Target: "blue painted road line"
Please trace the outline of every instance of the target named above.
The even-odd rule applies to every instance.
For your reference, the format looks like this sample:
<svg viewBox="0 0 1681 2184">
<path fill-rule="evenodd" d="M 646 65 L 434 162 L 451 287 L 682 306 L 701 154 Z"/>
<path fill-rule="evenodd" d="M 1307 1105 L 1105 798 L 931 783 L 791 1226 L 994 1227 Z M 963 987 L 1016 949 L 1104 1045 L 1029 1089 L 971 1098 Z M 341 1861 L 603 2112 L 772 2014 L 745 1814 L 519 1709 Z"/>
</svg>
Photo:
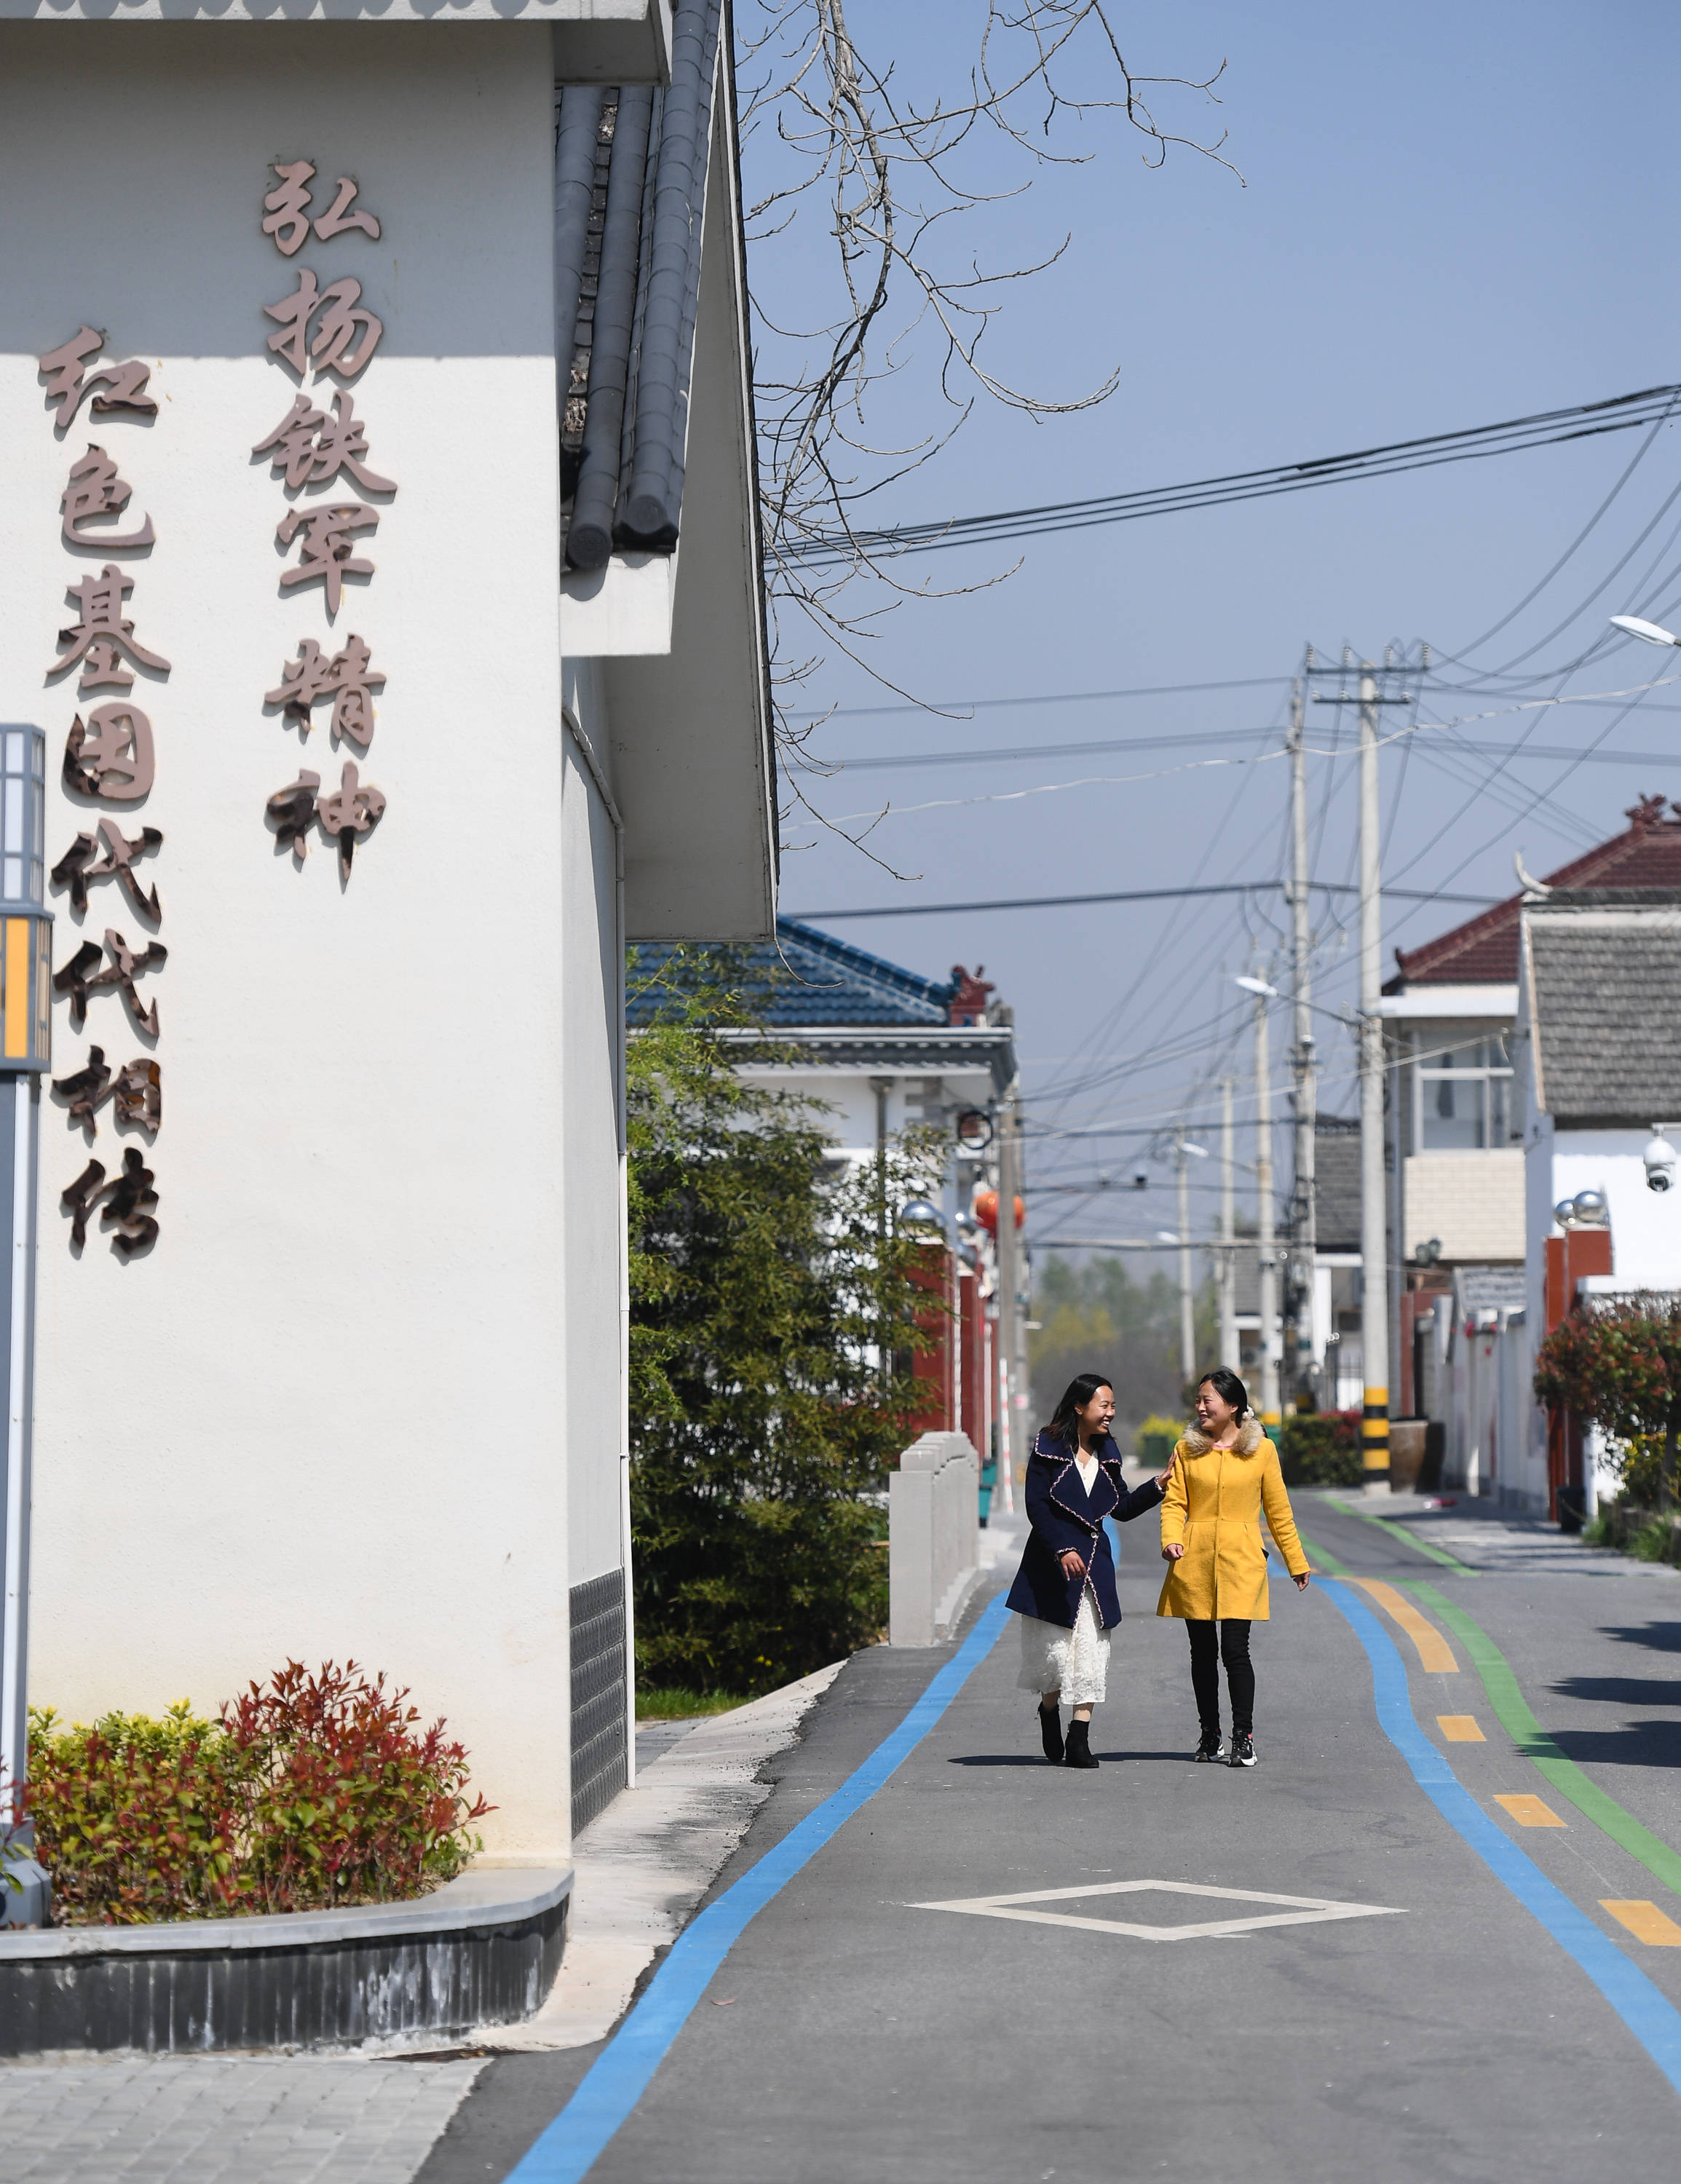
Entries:
<svg viewBox="0 0 1681 2184">
<path fill-rule="evenodd" d="M 1008 1613 L 1002 1592 L 989 1603 L 955 1656 L 932 1679 L 902 1721 L 845 1782 L 693 1921 L 561 2112 L 509 2174 L 506 2184 L 574 2184 L 584 2178 L 632 2113 L 726 1955 L 749 1922 L 884 1784 L 933 1728 L 997 1641 Z"/>
<path fill-rule="evenodd" d="M 1322 1579 L 1325 1591 L 1359 1635 L 1372 1665 L 1376 1711 L 1383 1731 L 1405 1758 L 1417 1781 L 1446 1819 L 1501 1881 L 1587 1974 L 1678 2093 L 1681 2093 L 1681 2013 L 1487 1816 L 1456 1777 L 1440 1751 L 1420 1730 L 1413 1713 L 1405 1665 L 1388 1633 L 1355 1593 L 1336 1579 Z"/>
</svg>

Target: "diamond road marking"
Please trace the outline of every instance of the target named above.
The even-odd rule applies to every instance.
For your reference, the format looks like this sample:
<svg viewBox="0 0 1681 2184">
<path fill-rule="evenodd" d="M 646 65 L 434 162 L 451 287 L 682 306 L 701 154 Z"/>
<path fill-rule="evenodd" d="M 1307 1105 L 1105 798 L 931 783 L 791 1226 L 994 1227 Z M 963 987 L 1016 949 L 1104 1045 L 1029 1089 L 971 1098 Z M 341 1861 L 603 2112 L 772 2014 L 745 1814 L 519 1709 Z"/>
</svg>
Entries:
<svg viewBox="0 0 1681 2184">
<path fill-rule="evenodd" d="M 1382 1915 L 1404 1915 L 1400 1907 L 1385 1907 L 1157 1880 L 1142 1880 L 995 1896 L 916 1903 L 905 1907 L 957 1913 L 1162 1942 L 1225 1936 L 1272 1928 Z M 1288 1909 L 1237 1918 L 1164 1926 L 1022 1908 L 1029 1905 L 1148 1892 L 1261 1904 L 1288 1906 Z"/>
</svg>

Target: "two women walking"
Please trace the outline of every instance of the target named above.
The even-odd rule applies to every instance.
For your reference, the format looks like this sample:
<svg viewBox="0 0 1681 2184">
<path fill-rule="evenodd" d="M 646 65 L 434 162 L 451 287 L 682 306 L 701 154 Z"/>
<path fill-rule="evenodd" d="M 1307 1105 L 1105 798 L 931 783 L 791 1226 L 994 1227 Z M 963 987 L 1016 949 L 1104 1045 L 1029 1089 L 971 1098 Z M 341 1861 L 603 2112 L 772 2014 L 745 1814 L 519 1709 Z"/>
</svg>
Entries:
<svg viewBox="0 0 1681 2184">
<path fill-rule="evenodd" d="M 1111 1629 L 1121 1620 L 1114 1562 L 1102 1520 L 1128 1522 L 1161 1502 L 1161 1554 L 1168 1566 L 1156 1613 L 1185 1620 L 1190 1641 L 1193 1688 L 1201 1732 L 1196 1759 L 1253 1767 L 1255 1679 L 1248 1646 L 1251 1624 L 1269 1618 L 1266 1551 L 1259 1534 L 1261 1513 L 1299 1591 L 1309 1585 L 1309 1568 L 1294 1526 L 1276 1448 L 1249 1410 L 1246 1391 L 1237 1375 L 1222 1368 L 1205 1375 L 1197 1389 L 1197 1423 L 1177 1443 L 1166 1471 L 1129 1492 L 1122 1479 L 1120 1454 L 1108 1430 L 1116 1409 L 1111 1383 L 1099 1374 L 1083 1374 L 1070 1385 L 1050 1424 L 1038 1436 L 1027 1468 L 1025 1499 L 1032 1530 L 1007 1605 L 1021 1617 L 1020 1687 L 1038 1693 L 1042 1743 L 1047 1760 L 1081 1768 L 1098 1765 L 1088 1747 L 1091 1708 L 1105 1699 Z M 1219 1664 L 1223 1658 L 1231 1700 L 1233 1739 L 1228 1755 L 1220 1728 Z M 1074 1710 L 1066 1744 L 1060 1730 L 1060 1704 Z"/>
</svg>

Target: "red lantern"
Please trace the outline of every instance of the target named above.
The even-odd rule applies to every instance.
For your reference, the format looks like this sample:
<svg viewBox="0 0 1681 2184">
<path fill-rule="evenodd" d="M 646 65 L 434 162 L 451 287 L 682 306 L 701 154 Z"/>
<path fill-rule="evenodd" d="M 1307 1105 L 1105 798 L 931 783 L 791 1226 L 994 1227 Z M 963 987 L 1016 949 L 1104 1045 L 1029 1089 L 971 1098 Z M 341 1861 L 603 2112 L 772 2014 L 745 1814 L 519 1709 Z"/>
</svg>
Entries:
<svg viewBox="0 0 1681 2184">
<path fill-rule="evenodd" d="M 977 1217 L 986 1229 L 995 1237 L 998 1225 L 998 1193 L 993 1189 L 983 1189 L 975 1193 L 974 1211 Z M 1025 1219 L 1025 1206 L 1022 1199 L 1018 1195 L 1014 1199 L 1015 1226 L 1019 1231 Z"/>
</svg>

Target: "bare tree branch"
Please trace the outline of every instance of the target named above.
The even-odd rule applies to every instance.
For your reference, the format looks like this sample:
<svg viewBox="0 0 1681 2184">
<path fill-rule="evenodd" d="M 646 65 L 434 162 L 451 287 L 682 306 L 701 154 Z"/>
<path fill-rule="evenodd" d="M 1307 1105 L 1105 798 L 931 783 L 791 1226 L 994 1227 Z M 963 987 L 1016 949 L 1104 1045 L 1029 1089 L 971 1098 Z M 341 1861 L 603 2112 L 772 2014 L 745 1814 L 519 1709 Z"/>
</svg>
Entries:
<svg viewBox="0 0 1681 2184">
<path fill-rule="evenodd" d="M 1214 142 L 1161 125 L 1149 100 L 1186 92 L 1213 103 L 1224 64 L 1206 80 L 1137 75 L 1127 66 L 1103 0 L 975 0 L 978 36 L 960 98 L 924 103 L 895 95 L 892 63 L 878 66 L 855 46 L 843 0 L 741 0 L 756 14 L 737 31 L 746 166 L 760 190 L 748 214 L 756 343 L 754 361 L 780 758 L 790 805 L 832 827 L 804 789 L 834 772 L 808 748 L 823 718 L 798 721 L 788 710 L 832 649 L 905 697 L 866 656 L 883 616 L 908 603 L 1005 582 L 1014 569 L 942 591 L 899 577 L 893 558 L 856 521 L 862 506 L 939 455 L 983 400 L 1037 420 L 1078 412 L 1107 401 L 1119 382 L 1119 367 L 1094 388 L 1060 398 L 1013 384 L 982 363 L 980 345 L 1010 292 L 1055 265 L 1070 244 L 1066 235 L 1028 265 L 959 264 L 946 247 L 952 224 L 1022 194 L 1038 167 L 1085 164 L 1093 153 L 1058 148 L 1058 125 L 1110 114 L 1144 137 L 1144 164 L 1159 169 L 1176 146 L 1234 169 Z M 769 306 L 777 273 L 810 283 L 820 217 L 827 250 L 815 284 L 833 299 L 812 325 L 798 326 Z M 870 421 L 891 393 L 899 410 L 926 407 L 930 426 L 908 445 L 877 444 Z M 814 632 L 820 649 L 793 658 L 787 650 L 794 621 Z M 860 850 L 882 813 L 858 834 L 835 827 Z"/>
</svg>

